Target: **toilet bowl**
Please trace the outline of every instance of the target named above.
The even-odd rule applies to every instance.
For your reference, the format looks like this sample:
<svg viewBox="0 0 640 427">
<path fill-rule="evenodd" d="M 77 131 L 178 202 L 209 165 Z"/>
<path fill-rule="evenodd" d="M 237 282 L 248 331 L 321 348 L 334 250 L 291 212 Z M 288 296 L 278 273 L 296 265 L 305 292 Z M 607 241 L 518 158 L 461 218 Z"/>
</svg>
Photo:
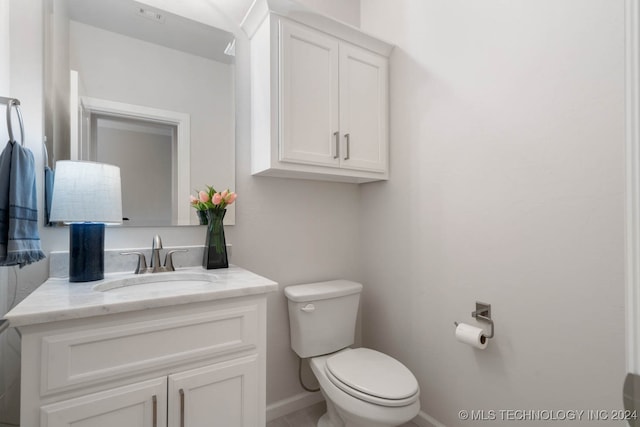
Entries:
<svg viewBox="0 0 640 427">
<path fill-rule="evenodd" d="M 367 348 L 349 349 L 354 342 L 357 314 L 362 284 L 345 280 L 334 281 L 292 286 L 284 288 L 288 301 L 292 349 L 302 358 L 310 358 L 310 366 L 320 385 L 320 389 L 327 402 L 327 411 L 318 422 L 318 427 L 395 427 L 407 422 L 417 415 L 420 408 L 418 383 L 414 376 L 402 363 L 383 353 Z"/>
<path fill-rule="evenodd" d="M 346 349 L 331 355 L 311 358 L 310 366 L 320 385 L 321 390 L 327 402 L 327 412 L 319 422 L 317 427 L 394 427 L 412 420 L 418 413 L 420 408 L 419 397 L 419 389 L 414 377 L 409 370 L 393 358 L 370 349 L 359 348 L 354 350 Z M 345 380 L 336 377 L 330 368 L 331 362 L 343 356 L 349 356 L 350 361 L 356 363 L 361 358 L 364 363 L 360 365 L 362 369 L 352 377 Z M 369 372 L 368 379 L 359 383 L 353 381 L 362 374 L 361 380 L 367 375 L 365 371 Z M 367 361 L 369 353 L 375 356 L 376 361 Z M 375 369 L 376 362 L 381 362 Z M 390 378 L 393 384 L 389 383 Z"/>
</svg>

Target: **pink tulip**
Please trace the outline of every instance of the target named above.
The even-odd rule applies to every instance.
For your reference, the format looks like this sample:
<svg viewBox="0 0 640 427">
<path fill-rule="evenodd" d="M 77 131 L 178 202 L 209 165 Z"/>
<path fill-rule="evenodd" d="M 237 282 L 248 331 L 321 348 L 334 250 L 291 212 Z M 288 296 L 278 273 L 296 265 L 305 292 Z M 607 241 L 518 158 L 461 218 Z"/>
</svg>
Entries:
<svg viewBox="0 0 640 427">
<path fill-rule="evenodd" d="M 225 199 L 226 201 L 227 196 L 229 193 L 229 191 L 228 190 L 224 190 L 221 194 L 222 199 Z"/>
<path fill-rule="evenodd" d="M 213 195 L 212 202 L 213 204 L 217 206 L 218 205 L 221 203 L 222 199 L 222 197 L 220 193 L 216 193 Z"/>
<path fill-rule="evenodd" d="M 237 197 L 237 194 L 233 192 L 230 192 L 226 200 L 228 205 L 229 205 L 233 204 Z"/>
<path fill-rule="evenodd" d="M 208 202 L 209 200 L 209 195 L 204 191 L 200 191 L 199 194 L 199 200 L 204 203 Z"/>
<path fill-rule="evenodd" d="M 190 202 L 193 206 L 194 205 L 198 203 L 198 198 L 194 197 L 196 196 L 190 195 Z"/>
</svg>

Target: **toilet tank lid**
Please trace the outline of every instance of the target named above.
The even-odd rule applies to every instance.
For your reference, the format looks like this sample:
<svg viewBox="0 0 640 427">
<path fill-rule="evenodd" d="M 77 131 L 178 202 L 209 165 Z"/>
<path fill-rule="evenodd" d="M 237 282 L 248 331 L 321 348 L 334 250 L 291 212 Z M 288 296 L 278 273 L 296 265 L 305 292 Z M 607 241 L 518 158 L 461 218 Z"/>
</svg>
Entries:
<svg viewBox="0 0 640 427">
<path fill-rule="evenodd" d="M 287 286 L 284 291 L 286 296 L 290 301 L 297 302 L 306 302 L 340 297 L 353 294 L 360 293 L 363 287 L 361 283 L 345 280 L 335 280 L 331 281 L 321 282 L 299 285 Z"/>
</svg>

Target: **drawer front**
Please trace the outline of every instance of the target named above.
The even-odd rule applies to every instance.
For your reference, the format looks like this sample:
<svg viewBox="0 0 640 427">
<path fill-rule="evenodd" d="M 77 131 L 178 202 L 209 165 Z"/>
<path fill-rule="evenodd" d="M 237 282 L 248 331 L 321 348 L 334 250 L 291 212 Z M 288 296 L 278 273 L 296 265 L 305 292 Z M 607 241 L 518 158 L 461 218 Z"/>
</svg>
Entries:
<svg viewBox="0 0 640 427">
<path fill-rule="evenodd" d="M 168 366 L 178 363 L 186 363 L 229 353 L 256 348 L 258 340 L 258 305 L 248 305 L 156 320 L 133 322 L 117 326 L 101 327 L 43 337 L 41 358 L 42 374 L 42 395 L 83 385 L 92 384 Z"/>
</svg>

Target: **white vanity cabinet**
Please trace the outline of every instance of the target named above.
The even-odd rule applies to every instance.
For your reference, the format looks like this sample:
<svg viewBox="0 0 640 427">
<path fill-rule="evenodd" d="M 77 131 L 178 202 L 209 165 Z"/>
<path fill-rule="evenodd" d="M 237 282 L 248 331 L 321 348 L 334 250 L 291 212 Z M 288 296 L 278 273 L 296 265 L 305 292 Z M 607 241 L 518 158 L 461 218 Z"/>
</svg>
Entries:
<svg viewBox="0 0 640 427">
<path fill-rule="evenodd" d="M 319 16 L 290 13 L 286 17 L 278 13 L 269 12 L 264 20 L 252 28 L 250 17 L 246 26 L 251 38 L 252 128 L 252 174 L 260 175 L 340 181 L 357 183 L 388 179 L 388 57 L 392 47 L 353 28 Z"/>
<path fill-rule="evenodd" d="M 260 295 L 185 304 L 22 326 L 22 384 L 21 425 L 37 427 L 111 427 L 115 426 L 156 427 L 196 427 L 208 425 L 219 425 L 227 427 L 252 427 L 265 425 L 266 296 Z"/>
</svg>

